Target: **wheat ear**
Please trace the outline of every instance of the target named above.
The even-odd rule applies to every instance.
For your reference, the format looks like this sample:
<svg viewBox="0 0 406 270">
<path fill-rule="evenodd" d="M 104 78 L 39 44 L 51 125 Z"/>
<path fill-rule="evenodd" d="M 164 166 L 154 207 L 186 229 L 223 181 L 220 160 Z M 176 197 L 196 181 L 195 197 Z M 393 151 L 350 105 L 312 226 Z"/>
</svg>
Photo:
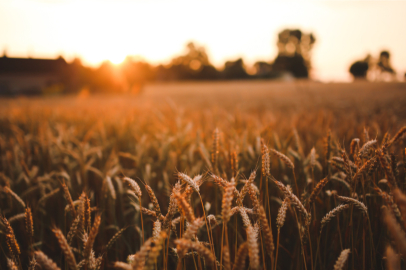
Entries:
<svg viewBox="0 0 406 270">
<path fill-rule="evenodd" d="M 311 216 L 310 215 L 306 210 L 305 208 L 299 199 L 284 185 L 281 182 L 274 180 L 274 182 L 284 194 L 290 201 L 302 215 L 305 221 L 305 225 L 307 226 L 310 224 L 310 220 Z"/>
<path fill-rule="evenodd" d="M 270 149 L 271 152 L 273 153 L 286 164 L 289 168 L 293 170 L 294 169 L 294 165 L 292 161 L 285 155 L 278 151 L 274 149 Z"/>
<path fill-rule="evenodd" d="M 200 228 L 204 225 L 205 225 L 205 220 L 202 218 L 196 218 L 193 223 L 188 223 L 188 225 L 186 231 L 182 236 L 183 238 L 192 240 L 197 233 Z"/>
<path fill-rule="evenodd" d="M 75 218 L 77 214 L 74 205 L 71 195 L 69 191 L 69 189 L 65 183 L 66 182 L 62 182 L 62 185 L 61 183 L 63 190 L 65 199 L 67 200 L 70 210 L 72 214 L 73 218 Z"/>
<path fill-rule="evenodd" d="M 69 245 L 62 232 L 58 229 L 54 229 L 51 231 L 53 231 L 64 254 L 66 262 L 70 270 L 75 270 L 77 269 L 76 264 L 76 260 L 74 255 Z"/>
<path fill-rule="evenodd" d="M 238 197 L 237 202 L 239 206 L 242 206 L 243 201 L 245 196 L 249 190 L 251 185 L 252 185 L 256 177 L 256 171 L 252 171 L 254 172 L 251 172 L 249 179 L 246 181 L 243 187 L 240 192 L 240 196 Z"/>
<path fill-rule="evenodd" d="M 353 204 L 367 216 L 368 216 L 368 210 L 366 206 L 361 202 L 353 198 L 341 196 L 337 196 L 338 199 L 346 203 L 348 203 Z"/>
<path fill-rule="evenodd" d="M 54 262 L 46 256 L 43 252 L 39 251 L 36 251 L 34 254 L 37 262 L 42 268 L 42 270 L 60 270 L 60 269 L 56 264 L 55 262 Z"/>
<path fill-rule="evenodd" d="M 326 177 L 317 184 L 313 190 L 310 196 L 308 201 L 308 205 L 311 205 L 318 195 L 323 188 L 328 182 L 329 181 L 328 177 Z"/>
<path fill-rule="evenodd" d="M 228 245 L 224 245 L 222 250 L 223 254 L 222 259 L 223 259 L 222 263 L 224 267 L 225 270 L 231 270 L 231 264 L 230 253 Z"/>
<path fill-rule="evenodd" d="M 15 237 L 14 231 L 13 230 L 10 224 L 6 218 L 4 217 L 3 216 L 2 221 L 6 228 L 6 239 L 7 245 L 12 256 L 14 262 L 17 263 L 19 262 L 20 248 Z"/>
<path fill-rule="evenodd" d="M 338 206 L 332 210 L 324 217 L 323 218 L 321 222 L 321 229 L 319 230 L 322 230 L 325 225 L 329 222 L 337 215 L 342 211 L 349 208 L 349 204 L 343 204 Z"/>
<path fill-rule="evenodd" d="M 171 193 L 169 205 L 167 214 L 166 215 L 163 222 L 163 227 L 164 229 L 168 229 L 170 227 L 172 219 L 176 213 L 177 209 L 177 204 L 176 200 L 174 196 L 175 193 L 179 193 L 181 189 L 181 186 L 179 182 L 177 182 L 173 188 Z"/>
<path fill-rule="evenodd" d="M 390 270 L 400 270 L 401 268 L 400 260 L 399 256 L 398 256 L 390 245 L 388 245 L 386 249 L 386 261 L 387 269 Z"/>
<path fill-rule="evenodd" d="M 395 135 L 391 140 L 389 143 L 389 145 L 391 145 L 401 138 L 406 132 L 406 126 L 405 126 L 401 128 Z"/>
<path fill-rule="evenodd" d="M 89 262 L 90 257 L 92 248 L 97 235 L 99 230 L 99 228 L 101 221 L 101 216 L 99 215 L 97 215 L 94 221 L 93 227 L 91 228 L 87 241 L 85 242 L 83 254 L 86 261 L 87 262 Z"/>
<path fill-rule="evenodd" d="M 11 259 L 7 258 L 7 265 L 9 270 L 18 270 L 18 268 L 14 261 Z"/>
<path fill-rule="evenodd" d="M 113 266 L 115 269 L 128 270 L 133 270 L 133 267 L 129 264 L 124 262 L 116 261 Z"/>
<path fill-rule="evenodd" d="M 164 242 L 164 241 L 167 237 L 167 234 L 163 231 L 158 234 L 159 235 L 154 235 L 154 245 L 151 249 L 148 256 L 148 260 L 147 261 L 144 269 L 147 270 L 151 270 L 155 269 L 155 265 L 159 256 L 161 249 L 162 251 L 162 246 Z"/>
<path fill-rule="evenodd" d="M 186 217 L 186 218 L 189 223 L 193 223 L 194 219 L 195 221 L 195 217 L 193 211 L 193 210 L 189 204 L 187 202 L 184 197 L 179 193 L 174 193 L 173 195 L 176 200 L 178 204 L 178 206 L 183 212 Z"/>
<path fill-rule="evenodd" d="M 376 161 L 376 157 L 374 157 L 365 162 L 364 164 L 354 175 L 352 179 L 353 183 L 354 182 L 359 179 L 362 175 L 363 173 L 367 172 Z"/>
<path fill-rule="evenodd" d="M 218 128 L 216 128 L 213 133 L 213 140 L 212 149 L 211 158 L 212 166 L 215 170 L 217 168 L 217 164 L 219 149 L 219 132 Z"/>
<path fill-rule="evenodd" d="M 262 164 L 261 171 L 263 176 L 266 177 L 270 175 L 270 161 L 269 150 L 265 143 L 263 139 L 261 139 L 261 148 L 262 160 Z"/>
<path fill-rule="evenodd" d="M 369 149 L 377 143 L 377 140 L 371 140 L 364 143 L 364 144 L 359 151 L 358 155 L 359 157 L 363 157 L 368 153 Z"/>
<path fill-rule="evenodd" d="M 248 253 L 248 244 L 249 243 L 245 242 L 243 244 L 242 243 L 238 249 L 233 268 L 233 270 L 241 270 L 245 269 L 245 261 L 247 257 Z"/>
<path fill-rule="evenodd" d="M 111 238 L 106 246 L 106 250 L 109 250 L 112 246 L 124 232 L 128 227 L 125 227 L 120 230 Z"/>
<path fill-rule="evenodd" d="M 277 217 L 276 222 L 278 230 L 283 227 L 286 217 L 287 207 L 288 209 L 289 203 L 289 198 L 285 198 L 283 202 L 282 203 L 281 207 L 279 208 Z"/>
<path fill-rule="evenodd" d="M 228 182 L 224 193 L 223 192 L 222 207 L 222 214 L 223 222 L 226 223 L 230 220 L 231 205 L 233 197 L 233 191 L 235 187 L 234 183 L 232 182 Z"/>
<path fill-rule="evenodd" d="M 148 240 L 144 242 L 139 251 L 134 255 L 133 254 L 133 259 L 132 263 L 133 269 L 142 269 L 145 264 L 145 260 L 148 255 L 148 254 L 151 249 L 151 244 L 153 241 L 152 237 L 151 239 L 150 237 Z"/>
<path fill-rule="evenodd" d="M 400 189 L 395 189 L 392 193 L 394 197 L 394 199 L 401 213 L 401 217 L 403 222 L 403 227 L 406 228 L 406 195 L 401 192 Z"/>
<path fill-rule="evenodd" d="M 346 262 L 348 258 L 350 251 L 350 249 L 346 249 L 342 251 L 334 266 L 334 270 L 341 270 L 343 269 Z"/>
<path fill-rule="evenodd" d="M 265 240 L 265 245 L 268 252 L 268 254 L 272 259 L 273 257 L 273 253 L 275 249 L 273 236 L 272 233 L 271 229 L 268 224 L 268 222 L 265 211 L 262 205 L 258 208 L 258 217 L 260 221 L 264 238 Z"/>
<path fill-rule="evenodd" d="M 154 207 L 154 211 L 155 211 L 157 216 L 159 217 L 161 216 L 161 212 L 159 204 L 157 199 L 152 189 L 149 185 L 145 184 L 145 187 L 149 196 Z"/>
<path fill-rule="evenodd" d="M 29 238 L 29 242 L 32 243 L 34 234 L 34 230 L 33 221 L 32 212 L 30 207 L 27 207 L 25 211 L 25 218 L 26 232 Z"/>
<path fill-rule="evenodd" d="M 192 242 L 191 240 L 185 239 L 177 239 L 173 242 L 177 245 L 178 249 L 186 251 L 185 253 L 190 249 L 194 250 L 200 255 L 204 258 L 208 265 L 215 263 L 216 259 L 212 252 L 208 249 L 202 245 L 196 242 Z"/>
<path fill-rule="evenodd" d="M 386 208 L 384 210 L 384 221 L 388 229 L 390 235 L 392 239 L 396 245 L 397 249 L 402 255 L 404 257 L 406 257 L 406 235 L 405 233 L 397 222 L 395 218 L 390 211 Z"/>
<path fill-rule="evenodd" d="M 376 151 L 380 163 L 385 172 L 389 185 L 392 188 L 397 188 L 397 185 L 396 180 L 391 167 L 389 163 L 387 161 L 384 152 L 380 149 Z"/>
<path fill-rule="evenodd" d="M 26 208 L 26 204 L 24 202 L 21 198 L 22 197 L 20 197 L 7 186 L 4 186 L 3 189 L 6 193 L 10 194 L 11 196 L 12 197 L 19 203 L 21 207 L 25 209 Z"/>
<path fill-rule="evenodd" d="M 76 234 L 78 230 L 79 225 L 81 220 L 79 214 L 72 223 L 72 224 L 69 231 L 67 235 L 67 240 L 69 245 L 71 245 L 73 238 Z"/>
<path fill-rule="evenodd" d="M 250 268 L 254 270 L 258 269 L 259 267 L 259 255 L 258 236 L 258 231 L 253 228 L 255 227 L 251 226 L 248 226 L 246 230 L 247 236 L 248 249 L 248 253 L 250 261 Z"/>
<path fill-rule="evenodd" d="M 123 182 L 127 183 L 127 184 L 132 191 L 137 195 L 139 199 L 141 198 L 142 194 L 141 190 L 139 186 L 136 181 L 128 177 L 124 177 L 123 180 Z"/>
<path fill-rule="evenodd" d="M 185 182 L 191 187 L 199 194 L 200 190 L 199 192 L 199 187 L 193 179 L 187 175 L 183 173 L 178 172 L 180 173 L 178 173 L 178 178 Z"/>
</svg>

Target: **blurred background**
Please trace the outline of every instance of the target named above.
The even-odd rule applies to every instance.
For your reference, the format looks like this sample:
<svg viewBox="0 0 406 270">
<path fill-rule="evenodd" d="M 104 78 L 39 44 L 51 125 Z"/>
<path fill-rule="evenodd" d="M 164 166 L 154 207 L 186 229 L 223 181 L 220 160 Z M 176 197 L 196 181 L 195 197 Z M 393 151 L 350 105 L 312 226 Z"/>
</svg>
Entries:
<svg viewBox="0 0 406 270">
<path fill-rule="evenodd" d="M 229 0 L 219 1 L 192 1 L 188 0 L 170 1 L 152 0 L 148 1 L 66 0 L 0 0 L 0 95 L 52 95 L 64 93 L 141 93 L 145 85 L 160 82 L 187 81 L 258 80 L 336 82 L 368 81 L 373 82 L 404 82 L 406 74 L 406 36 L 403 31 L 406 24 L 406 1 L 256 1 L 242 2 Z"/>
</svg>

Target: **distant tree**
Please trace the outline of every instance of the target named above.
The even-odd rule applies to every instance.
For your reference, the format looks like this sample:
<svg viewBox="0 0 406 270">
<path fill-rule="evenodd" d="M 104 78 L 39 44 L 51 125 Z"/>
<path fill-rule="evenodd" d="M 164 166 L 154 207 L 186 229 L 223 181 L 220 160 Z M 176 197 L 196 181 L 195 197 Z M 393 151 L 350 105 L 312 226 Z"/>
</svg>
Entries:
<svg viewBox="0 0 406 270">
<path fill-rule="evenodd" d="M 363 60 L 359 60 L 355 62 L 351 65 L 349 70 L 352 75 L 355 79 L 369 79 L 375 81 L 392 81 L 396 79 L 396 73 L 392 67 L 390 63 L 390 52 L 385 50 L 380 53 L 378 58 L 375 58 L 368 54 Z"/>
<path fill-rule="evenodd" d="M 198 47 L 193 43 L 191 42 L 186 45 L 187 52 L 184 55 L 178 56 L 172 59 L 170 65 L 166 66 L 161 65 L 156 68 L 156 76 L 157 80 L 214 80 L 219 78 L 219 73 L 211 64 L 209 60 L 208 56 L 204 47 Z"/>
<path fill-rule="evenodd" d="M 371 56 L 370 55 L 366 55 L 368 56 L 363 60 L 359 60 L 353 63 L 350 67 L 349 71 L 355 79 L 366 79 L 367 73 L 370 66 L 370 64 L 369 64 Z"/>
<path fill-rule="evenodd" d="M 224 79 L 241 79 L 248 78 L 249 76 L 245 70 L 243 60 L 240 58 L 235 61 L 228 61 L 225 63 L 225 67 L 222 73 Z"/>
<path fill-rule="evenodd" d="M 390 63 L 390 55 L 389 51 L 383 50 L 385 51 L 381 51 L 377 65 L 377 67 L 379 72 L 377 80 L 383 80 L 390 81 L 395 79 L 396 72 L 395 72 Z"/>
<path fill-rule="evenodd" d="M 279 33 L 278 38 L 277 47 L 278 45 L 278 55 L 274 61 L 272 68 L 273 72 L 290 72 L 294 77 L 301 78 L 309 78 L 309 71 L 311 67 L 311 51 L 316 40 L 312 33 L 306 34 L 298 29 L 285 29 Z"/>
<path fill-rule="evenodd" d="M 150 81 L 154 79 L 154 75 L 152 67 L 146 62 L 138 60 L 132 57 L 127 57 L 120 67 L 122 76 L 126 83 L 127 91 L 133 93 L 137 93 L 141 91 L 145 82 Z"/>
</svg>

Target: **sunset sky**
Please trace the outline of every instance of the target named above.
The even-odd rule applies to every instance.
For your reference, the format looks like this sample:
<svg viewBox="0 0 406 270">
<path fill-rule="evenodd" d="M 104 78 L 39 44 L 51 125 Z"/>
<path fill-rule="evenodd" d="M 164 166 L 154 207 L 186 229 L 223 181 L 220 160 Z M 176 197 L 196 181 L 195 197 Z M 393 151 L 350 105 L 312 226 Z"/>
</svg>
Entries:
<svg viewBox="0 0 406 270">
<path fill-rule="evenodd" d="M 166 63 L 175 55 L 182 53 L 187 42 L 192 41 L 199 45 L 205 46 L 212 62 L 217 67 L 221 67 L 224 61 L 242 57 L 248 66 L 259 60 L 272 61 L 277 53 L 277 33 L 284 28 L 299 28 L 306 32 L 313 32 L 316 37 L 312 60 L 312 78 L 324 81 L 350 81 L 348 70 L 353 61 L 364 58 L 368 52 L 376 57 L 384 48 L 391 52 L 391 62 L 400 79 L 406 71 L 406 1 L 262 1 L 254 0 L 241 2 L 234 0 L 199 1 L 185 0 L 172 1 L 148 0 L 124 1 L 120 0 L 0 0 L 0 51 L 6 50 L 8 57 L 42 57 L 53 58 L 61 55 L 69 61 L 79 56 L 85 64 L 96 66 L 104 60 L 120 63 L 127 55 L 139 56 L 152 63 Z"/>
</svg>

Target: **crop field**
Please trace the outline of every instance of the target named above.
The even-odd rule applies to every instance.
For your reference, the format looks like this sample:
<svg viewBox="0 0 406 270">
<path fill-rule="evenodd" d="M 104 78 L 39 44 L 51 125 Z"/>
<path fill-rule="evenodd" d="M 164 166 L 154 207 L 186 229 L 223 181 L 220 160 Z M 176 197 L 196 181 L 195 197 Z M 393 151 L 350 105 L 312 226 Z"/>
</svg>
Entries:
<svg viewBox="0 0 406 270">
<path fill-rule="evenodd" d="M 348 84 L 325 84 L 313 82 L 235 82 L 187 83 L 145 85 L 140 95 L 85 96 L 0 99 L 0 269 L 70 269 L 179 269 L 293 269 L 405 269 L 406 243 L 406 83 L 356 83 Z"/>
</svg>

